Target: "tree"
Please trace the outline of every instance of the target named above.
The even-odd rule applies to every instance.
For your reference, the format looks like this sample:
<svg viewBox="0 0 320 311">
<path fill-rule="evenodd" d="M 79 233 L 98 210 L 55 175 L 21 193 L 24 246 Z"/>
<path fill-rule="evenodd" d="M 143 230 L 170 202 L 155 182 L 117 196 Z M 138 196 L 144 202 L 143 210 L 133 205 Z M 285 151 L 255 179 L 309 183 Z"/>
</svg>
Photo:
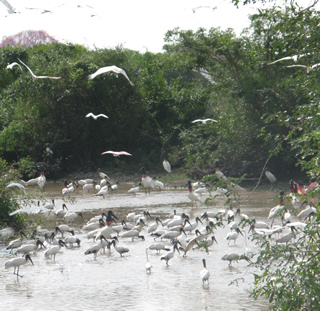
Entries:
<svg viewBox="0 0 320 311">
<path fill-rule="evenodd" d="M 26 31 L 23 31 L 16 34 L 12 36 L 6 37 L 4 38 L 0 44 L 0 47 L 9 47 L 7 46 L 15 47 L 20 46 L 26 48 L 32 47 L 35 45 L 37 45 L 49 43 L 54 43 L 58 42 L 57 40 L 43 31 L 37 31 L 30 30 Z"/>
</svg>

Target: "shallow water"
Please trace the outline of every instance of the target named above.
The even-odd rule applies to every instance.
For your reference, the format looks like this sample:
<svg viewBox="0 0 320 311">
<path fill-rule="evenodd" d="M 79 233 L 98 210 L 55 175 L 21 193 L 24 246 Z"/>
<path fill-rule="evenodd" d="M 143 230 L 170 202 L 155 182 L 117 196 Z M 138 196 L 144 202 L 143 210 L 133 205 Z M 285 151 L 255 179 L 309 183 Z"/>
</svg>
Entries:
<svg viewBox="0 0 320 311">
<path fill-rule="evenodd" d="M 45 258 L 43 249 L 32 255 L 34 266 L 29 263 L 20 267 L 20 273 L 24 277 L 18 279 L 13 273 L 13 269 L 5 270 L 4 263 L 15 256 L 5 249 L 5 245 L 0 244 L 0 274 L 1 284 L 0 297 L 2 310 L 129 310 L 260 310 L 267 309 L 268 303 L 263 299 L 256 301 L 249 297 L 254 268 L 248 267 L 246 261 L 240 261 L 229 267 L 227 262 L 221 260 L 222 256 L 229 252 L 244 253 L 247 247 L 255 252 L 256 246 L 249 240 L 240 235 L 235 244 L 224 239 L 230 230 L 227 225 L 214 231 L 218 243 L 210 247 L 209 254 L 202 250 L 190 250 L 185 257 L 176 253 L 167 266 L 160 258 L 164 252 L 158 254 L 154 251 L 148 250 L 149 260 L 153 267 L 151 275 L 145 272 L 146 257 L 145 249 L 155 241 L 147 232 L 147 227 L 140 233 L 145 236 L 145 241 L 119 238 L 119 245 L 127 247 L 131 250 L 122 257 L 112 248 L 104 253 L 99 253 L 95 261 L 92 254 L 87 256 L 83 253 L 93 244 L 93 240 L 88 240 L 85 231 L 81 230 L 83 223 L 80 216 L 74 224 L 69 224 L 75 231 L 75 236 L 81 240 L 81 247 L 62 248 L 56 257 L 55 263 Z M 153 191 L 149 196 L 142 192 L 134 196 L 126 194 L 131 185 L 120 184 L 118 193 L 111 193 L 105 198 L 94 196 L 94 192 L 90 193 L 77 192 L 73 194 L 75 202 L 65 201 L 69 211 L 82 212 L 86 221 L 104 211 L 112 210 L 121 221 L 130 212 L 140 213 L 148 210 L 153 219 L 148 221 L 149 225 L 158 215 L 163 220 L 175 209 L 179 212 L 185 212 L 193 219 L 206 211 L 217 211 L 223 208 L 223 200 L 216 200 L 210 207 L 203 204 L 197 207 L 192 207 L 186 189 L 171 189 L 160 191 Z M 248 200 L 241 202 L 241 212 L 257 219 L 265 219 L 271 207 L 277 204 L 275 192 L 255 192 Z M 60 209 L 63 202 L 61 195 L 62 184 L 48 184 L 44 193 L 48 200 L 54 198 L 56 209 Z M 202 268 L 202 258 L 206 259 L 207 267 L 211 274 L 209 286 L 203 286 L 199 273 Z M 63 219 L 51 215 L 51 229 L 57 224 L 63 223 Z M 237 286 L 229 283 L 237 278 L 241 278 Z M 165 243 L 171 248 L 170 242 Z M 244 199 L 248 193 L 243 195 Z"/>
</svg>

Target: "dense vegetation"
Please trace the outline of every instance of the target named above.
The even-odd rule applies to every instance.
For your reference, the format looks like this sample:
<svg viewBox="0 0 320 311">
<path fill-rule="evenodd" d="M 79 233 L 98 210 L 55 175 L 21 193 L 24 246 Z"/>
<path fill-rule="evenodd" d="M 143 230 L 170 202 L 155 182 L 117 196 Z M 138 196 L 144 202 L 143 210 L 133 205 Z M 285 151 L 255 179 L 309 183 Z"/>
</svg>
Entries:
<svg viewBox="0 0 320 311">
<path fill-rule="evenodd" d="M 81 46 L 69 46 L 56 42 L 29 46 L 8 46 L 0 49 L 0 67 L 5 68 L 8 63 L 23 61 L 36 73 L 62 77 L 58 80 L 33 79 L 25 67 L 0 71 L 0 154 L 2 175 L 7 174 L 10 165 L 14 164 L 21 177 L 36 177 L 44 169 L 49 178 L 58 177 L 61 172 L 102 168 L 137 171 L 141 166 L 160 171 L 163 155 L 167 156 L 173 168 L 184 167 L 190 175 L 201 177 L 214 172 L 214 164 L 218 159 L 229 176 L 259 177 L 265 164 L 283 178 L 297 176 L 319 181 L 320 92 L 319 67 L 312 66 L 320 62 L 319 46 L 320 42 L 320 16 L 313 5 L 303 10 L 291 0 L 291 6 L 282 11 L 277 7 L 259 11 L 251 17 L 251 28 L 238 38 L 232 30 L 202 29 L 195 31 L 175 29 L 167 31 L 165 53 L 154 54 L 149 52 L 143 54 L 120 47 L 113 50 L 101 49 L 89 50 Z M 264 243 L 255 264 L 262 268 L 262 275 L 256 275 L 254 297 L 267 296 L 275 309 L 317 309 L 319 302 L 318 262 L 320 258 L 318 245 L 319 237 L 318 215 L 304 230 L 304 236 L 295 244 L 288 244 L 285 248 L 273 247 L 268 243 Z M 131 86 L 123 76 L 103 74 L 90 81 L 88 75 L 107 65 L 115 65 L 124 69 L 135 85 Z M 5 218 L 14 203 L 6 191 L 1 191 L 0 210 Z M 116 151 L 125 150 L 131 153 L 132 157 L 115 158 L 100 154 L 107 149 Z M 94 120 L 85 117 L 88 112 L 107 114 L 110 118 Z M 197 118 L 214 118 L 218 123 L 190 123 Z M 290 59 L 274 62 L 285 57 Z M 6 180 L 2 179 L 2 190 Z"/>
</svg>

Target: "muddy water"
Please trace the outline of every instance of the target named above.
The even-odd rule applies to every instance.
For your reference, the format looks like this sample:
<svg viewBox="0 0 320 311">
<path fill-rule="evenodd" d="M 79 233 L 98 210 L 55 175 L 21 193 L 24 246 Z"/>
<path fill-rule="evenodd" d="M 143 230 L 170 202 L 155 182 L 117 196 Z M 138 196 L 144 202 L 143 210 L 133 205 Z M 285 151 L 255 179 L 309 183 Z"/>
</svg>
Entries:
<svg viewBox="0 0 320 311">
<path fill-rule="evenodd" d="M 127 247 L 130 251 L 122 257 L 112 248 L 104 254 L 99 252 L 96 261 L 91 254 L 87 256 L 83 254 L 94 242 L 87 239 L 86 232 L 81 229 L 84 224 L 79 216 L 74 224 L 69 224 L 75 231 L 75 236 L 81 240 L 81 247 L 62 248 L 56 257 L 55 263 L 45 257 L 43 250 L 31 255 L 34 265 L 28 264 L 21 266 L 20 273 L 24 277 L 18 279 L 13 273 L 13 269 L 5 270 L 3 264 L 14 256 L 5 249 L 5 245 L 0 244 L 0 270 L 1 288 L 0 292 L 1 310 L 178 310 L 267 310 L 267 302 L 262 299 L 257 301 L 248 297 L 253 279 L 254 268 L 248 267 L 244 260 L 229 267 L 227 262 L 221 260 L 223 255 L 230 252 L 244 253 L 247 248 L 255 251 L 256 247 L 251 241 L 240 236 L 235 243 L 228 244 L 225 238 L 230 229 L 226 226 L 215 231 L 215 236 L 218 243 L 211 247 L 208 255 L 204 250 L 190 250 L 185 257 L 176 253 L 167 266 L 160 258 L 164 251 L 159 254 L 149 250 L 149 260 L 153 267 L 151 274 L 147 274 L 145 269 L 146 261 L 145 249 L 155 240 L 147 232 L 147 227 L 140 233 L 145 236 L 145 241 L 119 238 L 119 245 Z M 104 211 L 112 210 L 122 220 L 130 212 L 140 213 L 149 210 L 153 220 L 148 220 L 149 224 L 158 216 L 163 220 L 175 209 L 179 212 L 185 212 L 193 219 L 206 211 L 217 211 L 223 208 L 223 201 L 218 199 L 210 207 L 203 204 L 197 207 L 192 207 L 185 189 L 169 189 L 162 191 L 153 191 L 150 195 L 140 192 L 135 197 L 126 193 L 130 186 L 121 184 L 117 193 L 111 193 L 105 198 L 94 196 L 94 193 L 85 193 L 81 191 L 73 194 L 75 201 L 65 201 L 69 211 L 82 212 L 86 221 Z M 257 219 L 266 219 L 270 208 L 275 205 L 276 192 L 255 192 L 248 200 L 241 202 L 241 212 Z M 48 202 L 54 197 L 57 210 L 61 208 L 63 201 L 61 195 L 62 184 L 49 184 L 45 192 Z M 211 274 L 209 286 L 203 286 L 199 273 L 202 268 L 202 258 L 206 259 L 207 267 Z M 51 215 L 48 229 L 53 229 L 55 225 L 64 223 L 63 219 Z M 235 286 L 229 283 L 237 278 L 241 279 Z M 170 248 L 170 243 L 166 242 Z"/>
</svg>

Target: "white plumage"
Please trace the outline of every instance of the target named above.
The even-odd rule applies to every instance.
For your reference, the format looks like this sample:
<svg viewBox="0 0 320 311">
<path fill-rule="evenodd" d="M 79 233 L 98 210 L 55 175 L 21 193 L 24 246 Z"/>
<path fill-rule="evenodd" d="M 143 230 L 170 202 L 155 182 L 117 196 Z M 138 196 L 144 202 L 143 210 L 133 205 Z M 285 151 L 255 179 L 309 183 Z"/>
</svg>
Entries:
<svg viewBox="0 0 320 311">
<path fill-rule="evenodd" d="M 61 77 L 45 76 L 36 76 L 29 67 L 18 58 L 18 59 L 20 62 L 21 63 L 28 69 L 34 79 L 48 78 L 49 79 L 60 79 Z"/>
<path fill-rule="evenodd" d="M 20 266 L 26 264 L 29 259 L 33 266 L 33 262 L 29 254 L 27 254 L 23 257 L 17 257 L 10 260 L 5 263 L 5 269 L 10 269 L 8 268 L 14 267 L 14 275 L 15 273 L 19 278 L 19 276 L 21 277 L 23 276 L 19 275 L 19 270 Z M 16 273 L 16 269 L 17 269 L 17 273 Z"/>
<path fill-rule="evenodd" d="M 218 122 L 216 120 L 209 118 L 205 119 L 197 119 L 192 121 L 191 123 L 194 123 L 201 122 L 202 124 L 206 124 L 208 121 L 213 122 Z"/>
<path fill-rule="evenodd" d="M 207 270 L 206 265 L 206 260 L 204 259 L 202 259 L 203 265 L 203 267 L 201 271 L 200 272 L 200 277 L 203 283 L 204 286 L 206 282 L 207 285 L 209 285 L 210 272 Z"/>
<path fill-rule="evenodd" d="M 114 66 L 109 66 L 98 69 L 96 72 L 88 76 L 89 79 L 93 79 L 97 76 L 101 74 L 106 73 L 112 72 L 116 74 L 116 75 L 121 74 L 127 79 L 132 86 L 134 86 L 134 84 L 132 83 L 124 70 L 118 67 L 113 65 Z"/>
<path fill-rule="evenodd" d="M 86 117 L 91 117 L 96 120 L 98 120 L 96 119 L 100 117 L 109 118 L 109 117 L 104 114 L 102 114 L 94 115 L 94 114 L 90 112 L 90 113 L 87 114 Z"/>
</svg>

